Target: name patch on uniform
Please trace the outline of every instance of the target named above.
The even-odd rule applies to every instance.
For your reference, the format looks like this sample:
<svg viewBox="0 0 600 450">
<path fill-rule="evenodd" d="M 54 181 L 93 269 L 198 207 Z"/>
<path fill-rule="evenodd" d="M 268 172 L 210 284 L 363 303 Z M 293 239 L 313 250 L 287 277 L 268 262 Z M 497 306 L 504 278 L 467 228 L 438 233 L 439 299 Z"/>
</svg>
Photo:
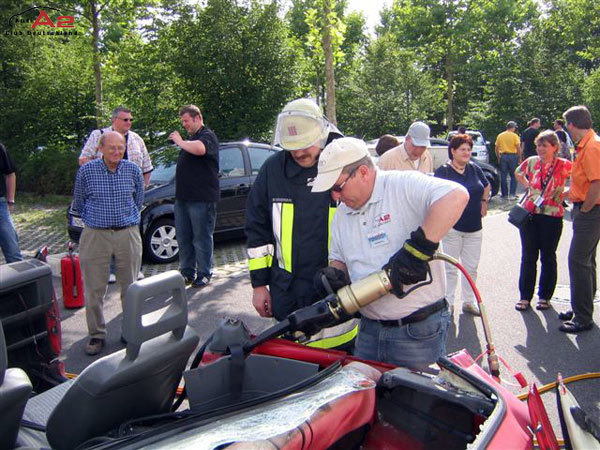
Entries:
<svg viewBox="0 0 600 450">
<path fill-rule="evenodd" d="M 370 234 L 367 236 L 369 243 L 372 248 L 387 244 L 388 242 L 388 238 L 386 233 L 382 231 L 378 231 Z"/>
<path fill-rule="evenodd" d="M 380 215 L 377 219 L 377 224 L 379 225 L 383 224 L 388 223 L 391 221 L 391 218 L 389 213 L 387 213 Z"/>
</svg>

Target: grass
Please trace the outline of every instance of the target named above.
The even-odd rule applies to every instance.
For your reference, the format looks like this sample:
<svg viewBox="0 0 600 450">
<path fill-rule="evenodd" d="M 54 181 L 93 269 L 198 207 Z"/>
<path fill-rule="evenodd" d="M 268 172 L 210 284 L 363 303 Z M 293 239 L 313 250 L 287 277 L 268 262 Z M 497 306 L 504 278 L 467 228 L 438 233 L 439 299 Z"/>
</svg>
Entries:
<svg viewBox="0 0 600 450">
<path fill-rule="evenodd" d="M 19 193 L 16 196 L 15 210 L 12 214 L 13 221 L 18 229 L 30 229 L 35 228 L 37 229 L 66 230 L 66 210 L 72 199 L 71 196 L 48 195 L 42 196 L 26 193 Z"/>
</svg>

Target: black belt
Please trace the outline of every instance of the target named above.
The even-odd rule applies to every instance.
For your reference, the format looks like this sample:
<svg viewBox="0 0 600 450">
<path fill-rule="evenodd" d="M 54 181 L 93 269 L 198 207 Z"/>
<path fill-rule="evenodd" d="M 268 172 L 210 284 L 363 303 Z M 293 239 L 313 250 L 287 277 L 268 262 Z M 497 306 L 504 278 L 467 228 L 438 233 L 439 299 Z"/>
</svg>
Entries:
<svg viewBox="0 0 600 450">
<path fill-rule="evenodd" d="M 104 228 L 102 229 L 108 230 L 117 231 L 125 229 L 131 227 L 129 226 L 121 226 L 119 227 L 110 227 Z"/>
<path fill-rule="evenodd" d="M 415 311 L 409 315 L 401 319 L 393 320 L 383 320 L 369 319 L 381 324 L 386 327 L 398 327 L 412 323 L 418 322 L 424 320 L 431 315 L 447 307 L 448 304 L 445 298 L 432 304 L 419 309 Z"/>
</svg>

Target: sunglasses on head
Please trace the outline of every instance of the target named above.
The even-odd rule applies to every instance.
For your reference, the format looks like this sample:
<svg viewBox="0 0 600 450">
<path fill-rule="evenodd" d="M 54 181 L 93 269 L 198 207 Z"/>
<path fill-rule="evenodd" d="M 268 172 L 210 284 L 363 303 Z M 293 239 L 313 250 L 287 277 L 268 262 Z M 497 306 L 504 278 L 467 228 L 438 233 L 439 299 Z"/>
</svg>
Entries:
<svg viewBox="0 0 600 450">
<path fill-rule="evenodd" d="M 358 167 L 357 167 L 350 172 L 348 177 L 341 184 L 332 186 L 331 191 L 338 193 L 341 193 L 345 185 L 354 175 Z"/>
</svg>

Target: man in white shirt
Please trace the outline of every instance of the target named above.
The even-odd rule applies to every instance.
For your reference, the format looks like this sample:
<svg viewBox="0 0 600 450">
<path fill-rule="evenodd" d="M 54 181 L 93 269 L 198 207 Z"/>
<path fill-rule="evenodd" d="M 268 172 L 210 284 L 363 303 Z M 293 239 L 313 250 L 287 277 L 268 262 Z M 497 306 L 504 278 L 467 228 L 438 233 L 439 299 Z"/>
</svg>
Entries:
<svg viewBox="0 0 600 450">
<path fill-rule="evenodd" d="M 396 172 L 379 171 L 375 168 L 363 141 L 353 138 L 341 138 L 327 145 L 319 160 L 318 175 L 313 184 L 312 192 L 331 190 L 332 198 L 341 202 L 332 223 L 331 245 L 329 254 L 330 266 L 348 274 L 352 283 L 384 267 L 388 270 L 393 287 L 393 292 L 360 309 L 362 318 L 355 353 L 358 357 L 386 362 L 422 370 L 444 354 L 447 330 L 450 319 L 447 302 L 444 298 L 445 280 L 443 262 L 430 261 L 442 238 L 458 220 L 468 201 L 468 192 L 457 183 L 424 175 L 416 171 Z M 412 286 L 427 279 L 430 270 L 432 281 L 404 295 Z M 322 273 L 327 277 L 331 275 L 331 270 Z"/>
</svg>

